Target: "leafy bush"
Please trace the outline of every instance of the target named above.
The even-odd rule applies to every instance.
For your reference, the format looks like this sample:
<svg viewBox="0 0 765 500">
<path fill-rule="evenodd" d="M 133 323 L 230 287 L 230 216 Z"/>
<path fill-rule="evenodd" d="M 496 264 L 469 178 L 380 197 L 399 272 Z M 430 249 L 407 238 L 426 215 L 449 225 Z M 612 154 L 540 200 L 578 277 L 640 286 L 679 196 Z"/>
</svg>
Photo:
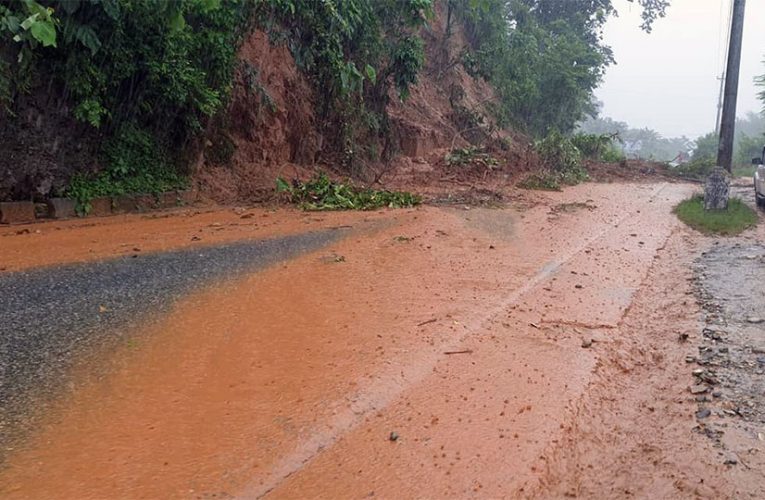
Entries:
<svg viewBox="0 0 765 500">
<path fill-rule="evenodd" d="M 599 160 L 606 163 L 620 163 L 626 161 L 626 157 L 623 151 L 614 145 L 613 144 L 608 146 L 605 150 L 601 152 Z"/>
<path fill-rule="evenodd" d="M 71 117 L 99 131 L 96 135 L 103 141 L 101 162 L 106 169 L 98 175 L 80 175 L 73 179 L 68 191 L 84 203 L 91 196 L 134 189 L 143 191 L 178 185 L 182 176 L 174 171 L 173 166 L 193 137 L 201 131 L 206 120 L 221 109 L 230 92 L 238 42 L 251 10 L 250 0 L 23 0 L 8 7 L 0 4 L 0 44 L 12 35 L 17 44 L 8 46 L 7 68 L 13 82 L 28 82 L 9 85 L 0 76 L 0 97 L 9 111 L 14 112 L 15 96 L 36 86 L 47 86 L 53 98 L 68 102 Z M 35 16 L 31 28 L 21 23 L 22 33 L 14 34 L 14 22 L 29 14 Z M 32 31 L 42 22 L 43 30 Z"/>
<path fill-rule="evenodd" d="M 716 165 L 716 159 L 705 157 L 696 158 L 695 157 L 689 162 L 680 165 L 673 170 L 673 172 L 681 176 L 697 178 L 702 179 L 709 175 Z"/>
<path fill-rule="evenodd" d="M 734 165 L 742 167 L 751 167 L 751 159 L 762 157 L 763 147 L 765 144 L 765 139 L 762 134 L 753 137 L 745 134 L 746 133 L 741 133 L 736 144 L 735 153 L 733 160 Z"/>
<path fill-rule="evenodd" d="M 382 191 L 358 188 L 350 184 L 331 181 L 326 174 L 322 173 L 306 182 L 295 181 L 291 184 L 280 178 L 276 179 L 277 192 L 287 194 L 291 202 L 299 205 L 302 209 L 312 211 L 357 210 L 372 210 L 385 207 L 394 208 L 404 208 L 416 206 L 421 203 L 421 197 L 405 192 Z"/>
<path fill-rule="evenodd" d="M 623 152 L 615 143 L 616 136 L 609 134 L 590 134 L 580 133 L 574 135 L 571 139 L 573 145 L 579 150 L 583 157 L 592 160 L 608 163 L 617 163 L 625 160 L 626 158 Z"/>
<path fill-rule="evenodd" d="M 189 185 L 186 177 L 178 173 L 168 160 L 165 154 L 150 134 L 131 125 L 125 125 L 106 143 L 103 154 L 107 161 L 107 168 L 95 174 L 78 173 L 72 178 L 64 194 L 76 200 L 80 213 L 87 213 L 90 209 L 90 201 L 94 198 L 104 196 L 115 196 L 131 193 L 153 194 L 185 188 Z"/>
<path fill-rule="evenodd" d="M 386 110 L 390 88 L 396 88 L 400 99 L 406 99 L 424 64 L 424 47 L 417 31 L 432 14 L 432 0 L 329 0 L 325 1 L 305 0 L 273 0 L 262 3 L 258 16 L 273 38 L 288 40 L 291 51 L 299 67 L 309 74 L 316 83 L 319 100 L 318 113 L 327 131 L 328 150 L 342 153 L 342 164 L 349 173 L 355 173 L 364 152 L 370 157 L 374 147 L 362 148 L 360 144 L 369 145 L 377 141 L 389 141 L 389 129 Z"/>
<path fill-rule="evenodd" d="M 564 136 L 557 131 L 553 131 L 543 139 L 536 142 L 535 148 L 543 162 L 552 169 L 562 171 L 576 168 L 581 165 L 581 153 L 570 139 Z"/>
<path fill-rule="evenodd" d="M 562 185 L 575 185 L 590 178 L 582 163 L 582 155 L 571 139 L 554 130 L 534 145 L 545 169 L 540 173 L 530 175 L 519 184 L 520 187 L 530 189 L 559 190 Z"/>
<path fill-rule="evenodd" d="M 579 150 L 583 157 L 593 159 L 598 159 L 605 148 L 611 145 L 612 139 L 608 134 L 585 134 L 581 133 L 573 136 L 571 139 L 572 144 Z"/>
<path fill-rule="evenodd" d="M 714 162 L 717 156 L 719 141 L 719 135 L 712 132 L 697 139 L 695 148 L 692 155 L 692 161 L 700 162 L 703 161 L 710 161 Z"/>
</svg>

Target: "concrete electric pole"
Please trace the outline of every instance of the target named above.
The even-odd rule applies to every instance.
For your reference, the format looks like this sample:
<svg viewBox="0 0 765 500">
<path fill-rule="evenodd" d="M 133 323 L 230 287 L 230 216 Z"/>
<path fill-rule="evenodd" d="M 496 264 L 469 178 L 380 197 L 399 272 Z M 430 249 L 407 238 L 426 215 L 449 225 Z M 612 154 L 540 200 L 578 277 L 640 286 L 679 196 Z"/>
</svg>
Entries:
<svg viewBox="0 0 765 500">
<path fill-rule="evenodd" d="M 730 34 L 730 39 L 725 77 L 725 86 L 723 107 L 720 125 L 720 137 L 718 151 L 717 165 L 731 172 L 734 141 L 734 137 L 741 56 L 745 8 L 746 0 L 734 0 Z"/>
</svg>

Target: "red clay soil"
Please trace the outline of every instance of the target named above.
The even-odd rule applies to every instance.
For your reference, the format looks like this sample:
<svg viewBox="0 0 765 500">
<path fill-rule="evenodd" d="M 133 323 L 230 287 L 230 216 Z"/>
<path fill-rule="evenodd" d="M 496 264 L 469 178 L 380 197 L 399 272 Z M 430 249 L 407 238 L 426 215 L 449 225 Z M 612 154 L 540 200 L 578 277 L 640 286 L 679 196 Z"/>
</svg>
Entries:
<svg viewBox="0 0 765 500">
<path fill-rule="evenodd" d="M 323 135 L 325 128 L 315 113 L 317 105 L 313 84 L 298 68 L 286 44 L 272 45 L 264 32 L 255 30 L 245 39 L 238 55 L 240 64 L 236 72 L 231 101 L 225 120 L 210 127 L 204 148 L 194 168 L 194 180 L 204 195 L 219 203 L 261 201 L 273 198 L 276 177 L 307 179 L 318 170 L 341 174 L 336 153 Z M 386 187 L 429 192 L 446 184 L 452 189 L 456 182 L 487 181 L 487 171 L 470 172 L 465 166 L 460 173 L 444 168 L 444 158 L 454 147 L 466 147 L 473 143 L 489 148 L 501 167 L 489 177 L 489 182 L 506 184 L 529 170 L 538 168 L 539 161 L 523 134 L 496 129 L 488 104 L 497 101 L 492 87 L 482 79 L 471 77 L 457 61 L 469 45 L 460 23 L 454 23 L 450 37 L 446 37 L 446 16 L 444 3 L 437 3 L 435 18 L 420 33 L 425 42 L 426 66 L 404 102 L 392 88 L 387 110 L 390 120 L 390 144 L 373 136 L 357 146 L 377 150 L 380 157 L 392 155 L 391 161 L 374 161 L 370 158 L 363 158 L 368 167 L 358 176 L 369 182 L 376 180 Z M 484 124 L 476 128 L 476 119 Z"/>
<path fill-rule="evenodd" d="M 697 306 L 689 298 L 684 266 L 695 237 L 670 214 L 672 206 L 691 192 L 689 187 L 675 184 L 607 185 L 586 184 L 560 193 L 539 194 L 539 203 L 522 211 L 430 207 L 372 214 L 386 223 L 315 253 L 192 294 L 166 316 L 146 323 L 131 344 L 105 361 L 110 375 L 96 379 L 83 372 L 75 389 L 23 448 L 13 451 L 0 475 L 0 494 L 5 498 L 213 498 L 273 496 L 277 498 L 420 497 L 524 497 L 653 498 L 730 497 L 734 489 L 707 442 L 692 433 L 694 405 L 686 393 L 685 349 L 676 342 L 676 329 L 697 326 Z M 124 226 L 150 232 L 151 221 L 114 220 L 113 224 L 74 229 L 97 240 Z M 369 214 L 328 215 L 320 224 L 364 224 Z M 218 211 L 179 221 L 190 232 L 196 220 L 206 235 Z M 288 228 L 312 227 L 296 214 L 284 213 Z M 170 238 L 153 240 L 155 250 L 187 242 Z M 116 238 L 99 247 L 102 256 L 118 245 Z M 230 237 L 248 238 L 251 234 L 238 226 Z M 7 242 L 34 235 L 9 236 Z M 69 249 L 72 260 L 84 257 Z"/>
<path fill-rule="evenodd" d="M 272 45 L 264 32 L 256 30 L 246 38 L 238 54 L 240 64 L 236 72 L 231 101 L 225 123 L 218 132 L 209 138 L 195 173 L 195 180 L 206 195 L 219 202 L 268 198 L 273 194 L 275 177 L 281 176 L 289 178 L 307 174 L 301 165 L 312 166 L 323 146 L 314 115 L 313 90 L 302 73 L 298 69 L 286 44 Z M 218 158 L 220 152 L 234 147 L 231 158 Z"/>
<path fill-rule="evenodd" d="M 336 212 L 316 213 L 302 212 L 290 207 L 254 208 L 209 208 L 171 210 L 144 215 L 127 215 L 14 226 L 0 226 L 0 271 L 13 271 L 39 266 L 91 261 L 108 257 L 216 244 L 234 241 L 282 236 L 352 224 L 361 226 L 387 217 L 386 211 L 358 213 Z"/>
</svg>

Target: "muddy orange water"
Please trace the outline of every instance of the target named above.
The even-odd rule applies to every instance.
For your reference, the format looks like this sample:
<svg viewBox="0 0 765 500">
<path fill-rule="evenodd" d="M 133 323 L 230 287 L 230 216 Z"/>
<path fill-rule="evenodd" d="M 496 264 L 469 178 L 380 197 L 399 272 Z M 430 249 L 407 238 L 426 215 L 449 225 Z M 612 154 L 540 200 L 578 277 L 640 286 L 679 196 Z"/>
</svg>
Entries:
<svg viewBox="0 0 765 500">
<path fill-rule="evenodd" d="M 634 365 L 639 347 L 629 347 L 644 330 L 629 315 L 650 311 L 657 304 L 641 291 L 650 272 L 659 280 L 669 276 L 672 265 L 662 258 L 668 244 L 681 258 L 684 233 L 670 211 L 692 188 L 672 184 L 586 185 L 539 197 L 537 204 L 521 211 L 430 207 L 365 214 L 304 215 L 289 211 L 271 212 L 212 211 L 151 218 L 117 218 L 92 225 L 73 223 L 28 226 L 32 233 L 0 237 L 6 269 L 93 259 L 134 250 L 149 251 L 290 233 L 348 224 L 360 230 L 323 250 L 203 289 L 178 302 L 169 314 L 148 319 L 129 345 L 105 359 L 108 376 L 94 377 L 83 371 L 74 390 L 60 401 L 43 426 L 10 456 L 0 474 L 2 498 L 70 498 L 385 497 L 502 497 L 575 495 L 587 490 L 580 480 L 589 476 L 570 467 L 570 453 L 587 454 L 570 443 L 585 426 L 578 417 L 593 407 L 589 393 L 615 399 L 630 386 L 603 388 L 630 370 L 614 361 L 623 350 Z M 642 493 L 717 496 L 727 487 L 718 471 L 702 460 L 679 480 L 665 467 L 668 479 Z M 617 453 L 608 455 L 607 430 L 619 423 L 606 419 L 588 432 L 599 437 L 600 466 L 607 470 Z M 679 435 L 687 436 L 692 426 L 692 404 L 680 402 L 671 417 Z M 703 442 L 688 442 L 672 456 L 679 460 L 708 452 Z M 615 492 L 607 481 L 590 493 L 629 496 L 641 490 Z M 662 285 L 683 295 L 683 278 Z M 636 394 L 625 406 L 641 403 Z M 654 430 L 642 429 L 648 441 Z"/>
</svg>

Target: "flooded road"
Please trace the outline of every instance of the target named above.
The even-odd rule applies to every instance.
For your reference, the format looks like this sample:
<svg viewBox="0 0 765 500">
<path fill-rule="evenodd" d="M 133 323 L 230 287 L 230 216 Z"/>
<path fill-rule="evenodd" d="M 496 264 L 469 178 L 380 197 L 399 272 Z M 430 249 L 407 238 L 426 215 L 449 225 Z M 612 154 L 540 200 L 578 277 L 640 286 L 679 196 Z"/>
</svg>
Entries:
<svg viewBox="0 0 765 500">
<path fill-rule="evenodd" d="M 431 207 L 371 213 L 307 215 L 289 211 L 226 211 L 177 215 L 164 219 L 117 218 L 99 225 L 39 226 L 41 233 L 2 235 L 3 264 L 9 273 L 34 267 L 97 262 L 138 246 L 146 254 L 203 244 L 211 246 L 341 227 L 343 235 L 259 269 L 243 269 L 215 280 L 202 279 L 160 311 L 130 325 L 113 325 L 124 341 L 73 369 L 68 386 L 35 420 L 35 429 L 9 451 L 0 473 L 2 498 L 177 498 L 540 497 L 725 497 L 733 494 L 728 466 L 718 461 L 711 442 L 695 434 L 697 404 L 688 394 L 687 343 L 678 342 L 678 332 L 699 330 L 702 312 L 693 295 L 691 266 L 701 237 L 682 227 L 670 210 L 693 191 L 692 186 L 663 184 L 585 184 L 560 193 L 528 194 L 512 208 Z M 52 256 L 43 249 L 54 245 L 60 249 Z"/>
</svg>

